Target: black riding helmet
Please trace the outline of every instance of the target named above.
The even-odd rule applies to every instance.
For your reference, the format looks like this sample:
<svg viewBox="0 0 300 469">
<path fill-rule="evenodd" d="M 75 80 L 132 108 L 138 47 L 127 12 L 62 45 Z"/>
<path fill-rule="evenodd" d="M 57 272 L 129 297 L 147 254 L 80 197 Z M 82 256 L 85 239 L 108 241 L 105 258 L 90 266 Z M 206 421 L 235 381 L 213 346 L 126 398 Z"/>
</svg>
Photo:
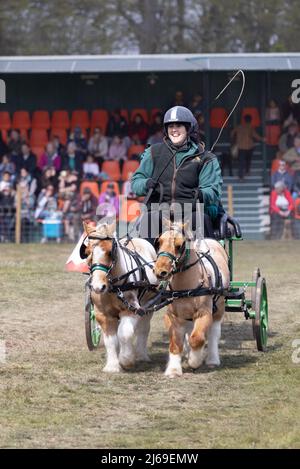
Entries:
<svg viewBox="0 0 300 469">
<path fill-rule="evenodd" d="M 187 124 L 187 131 L 189 136 L 197 141 L 198 129 L 198 125 L 197 121 L 191 111 L 187 108 L 183 106 L 174 106 L 165 113 L 163 122 L 165 134 L 167 135 L 167 128 L 168 124 L 173 123 L 178 123 Z"/>
</svg>

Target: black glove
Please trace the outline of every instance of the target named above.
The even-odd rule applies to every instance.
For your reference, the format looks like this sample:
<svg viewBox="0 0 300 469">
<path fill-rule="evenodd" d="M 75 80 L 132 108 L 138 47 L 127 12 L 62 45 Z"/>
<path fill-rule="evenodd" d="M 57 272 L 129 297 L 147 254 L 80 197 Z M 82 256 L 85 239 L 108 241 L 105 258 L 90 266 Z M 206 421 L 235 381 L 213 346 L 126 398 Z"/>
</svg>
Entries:
<svg viewBox="0 0 300 469">
<path fill-rule="evenodd" d="M 148 178 L 146 184 L 146 188 L 147 190 L 152 189 L 157 191 L 158 187 L 158 182 L 151 178 Z"/>
</svg>

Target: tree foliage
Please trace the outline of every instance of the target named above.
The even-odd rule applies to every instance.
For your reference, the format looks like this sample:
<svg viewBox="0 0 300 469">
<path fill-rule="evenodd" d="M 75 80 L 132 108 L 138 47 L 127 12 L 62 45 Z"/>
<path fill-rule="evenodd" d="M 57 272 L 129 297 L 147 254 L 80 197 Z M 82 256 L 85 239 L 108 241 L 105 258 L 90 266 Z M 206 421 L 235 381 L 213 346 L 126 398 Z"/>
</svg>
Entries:
<svg viewBox="0 0 300 469">
<path fill-rule="evenodd" d="M 300 40 L 300 9 L 298 0 L 114 0 L 69 0 L 65 2 L 58 0 L 11 0 L 7 3 L 2 0 L 0 4 L 0 55 L 82 54 L 141 53 L 147 54 L 160 53 L 251 52 L 298 51 Z"/>
</svg>

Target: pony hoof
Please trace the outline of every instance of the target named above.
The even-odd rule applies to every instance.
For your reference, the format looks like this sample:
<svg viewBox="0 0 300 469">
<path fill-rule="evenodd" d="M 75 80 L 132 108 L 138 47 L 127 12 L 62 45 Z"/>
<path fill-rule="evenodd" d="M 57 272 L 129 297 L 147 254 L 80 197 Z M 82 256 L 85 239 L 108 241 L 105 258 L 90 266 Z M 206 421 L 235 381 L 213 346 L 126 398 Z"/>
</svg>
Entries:
<svg viewBox="0 0 300 469">
<path fill-rule="evenodd" d="M 132 369 L 135 365 L 135 361 L 129 361 L 123 360 L 125 361 L 120 360 L 120 365 L 121 365 L 123 369 L 128 370 Z"/>
<path fill-rule="evenodd" d="M 143 356 L 138 356 L 136 359 L 137 362 L 148 362 L 148 363 L 152 361 L 150 357 L 147 355 Z"/>
<path fill-rule="evenodd" d="M 121 367 L 120 367 L 119 363 L 118 363 L 111 365 L 107 365 L 103 368 L 103 372 L 108 373 L 119 373 L 121 371 Z"/>
<path fill-rule="evenodd" d="M 205 363 L 208 368 L 212 369 L 216 368 L 220 366 L 220 361 L 216 362 L 206 361 Z"/>
<path fill-rule="evenodd" d="M 165 372 L 165 376 L 172 379 L 173 378 L 181 377 L 183 374 L 182 370 L 176 369 L 169 369 L 171 370 L 166 370 Z"/>
</svg>

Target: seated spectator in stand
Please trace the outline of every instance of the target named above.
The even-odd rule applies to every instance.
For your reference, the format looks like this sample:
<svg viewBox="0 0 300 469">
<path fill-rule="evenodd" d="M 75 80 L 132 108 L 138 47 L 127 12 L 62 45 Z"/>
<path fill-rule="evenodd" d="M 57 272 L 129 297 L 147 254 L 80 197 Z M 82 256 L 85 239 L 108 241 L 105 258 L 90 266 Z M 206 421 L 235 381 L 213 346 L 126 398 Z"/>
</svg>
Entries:
<svg viewBox="0 0 300 469">
<path fill-rule="evenodd" d="M 98 203 L 97 199 L 92 193 L 90 189 L 91 188 L 86 187 L 83 189 L 83 193 L 79 202 L 79 205 L 78 210 L 80 214 L 81 218 L 82 221 L 86 221 L 87 222 L 92 221 L 95 219 L 97 207 L 98 207 Z"/>
<path fill-rule="evenodd" d="M 55 194 L 55 189 L 53 185 L 49 185 L 44 189 L 42 189 L 38 197 L 37 202 L 37 206 L 35 210 L 34 216 L 37 221 L 42 219 L 55 217 L 57 213 L 57 198 Z"/>
<path fill-rule="evenodd" d="M 11 187 L 7 187 L 2 191 L 0 193 L 0 242 L 8 242 L 13 240 L 13 231 L 15 223 L 15 199 L 13 191 Z"/>
<path fill-rule="evenodd" d="M 14 130 L 14 129 L 10 131 L 8 141 L 8 151 L 11 156 L 17 156 L 21 154 L 21 148 L 23 141 L 20 136 L 20 132 L 17 130 Z"/>
<path fill-rule="evenodd" d="M 294 146 L 294 137 L 297 135 L 298 131 L 298 125 L 295 121 L 289 125 L 289 126 L 286 132 L 285 132 L 281 135 L 278 143 L 279 151 L 282 155 L 284 153 Z"/>
<path fill-rule="evenodd" d="M 75 143 L 75 147 L 76 151 L 82 155 L 84 158 L 87 153 L 87 142 L 81 129 L 78 125 L 77 127 L 75 127 L 73 132 L 70 134 L 68 143 L 73 142 Z"/>
<path fill-rule="evenodd" d="M 52 142 L 54 146 L 56 153 L 62 157 L 62 156 L 65 152 L 65 147 L 60 141 L 60 137 L 56 135 L 55 134 L 52 138 Z"/>
<path fill-rule="evenodd" d="M 2 135 L 2 131 L 0 129 L 0 158 L 8 152 L 8 148 L 6 144 L 3 139 Z"/>
<path fill-rule="evenodd" d="M 2 161 L 0 164 L 0 180 L 2 179 L 3 173 L 7 171 L 13 176 L 15 175 L 15 166 L 11 159 L 10 155 L 6 154 L 2 156 Z M 14 180 L 14 177 L 13 178 Z"/>
<path fill-rule="evenodd" d="M 65 196 L 63 207 L 62 211 L 63 217 L 64 230 L 65 234 L 70 241 L 75 241 L 77 235 L 79 231 L 79 227 L 80 215 L 78 210 L 80 198 L 76 185 L 73 184 L 70 189 L 70 190 Z"/>
<path fill-rule="evenodd" d="M 45 149 L 45 153 L 43 154 L 42 155 L 39 162 L 39 166 L 42 171 L 45 167 L 51 167 L 49 166 L 55 167 L 56 171 L 60 171 L 61 167 L 61 157 L 57 152 L 56 148 L 52 142 L 48 142 Z"/>
<path fill-rule="evenodd" d="M 119 212 L 119 198 L 115 192 L 114 189 L 114 185 L 112 184 L 108 184 L 105 192 L 101 193 L 98 201 L 99 207 L 97 211 L 97 215 L 98 215 L 100 219 L 104 217 L 111 217 L 118 216 Z"/>
<path fill-rule="evenodd" d="M 69 142 L 67 146 L 67 150 L 63 157 L 62 162 L 62 168 L 65 170 L 69 169 L 71 171 L 76 171 L 80 176 L 82 173 L 82 166 L 83 160 L 82 153 L 76 150 L 76 146 L 75 142 L 71 141 L 72 142 Z"/>
<path fill-rule="evenodd" d="M 191 111 L 195 116 L 200 113 L 201 115 L 204 111 L 203 106 L 203 96 L 199 93 L 198 93 L 193 96 L 190 107 L 189 108 Z"/>
<path fill-rule="evenodd" d="M 42 188 L 46 188 L 49 184 L 53 185 L 55 189 L 56 192 L 58 188 L 58 178 L 57 173 L 54 167 L 50 166 L 52 167 L 45 167 L 42 174 L 41 181 L 41 186 Z"/>
<path fill-rule="evenodd" d="M 300 134 L 297 134 L 294 138 L 294 146 L 288 150 L 288 151 L 283 154 L 281 159 L 288 163 L 289 167 L 294 171 L 300 170 Z"/>
<path fill-rule="evenodd" d="M 293 121 L 296 121 L 299 125 L 300 123 L 300 105 L 297 103 L 293 103 L 292 96 L 293 95 L 290 95 L 285 102 L 282 107 L 281 113 L 281 117 L 283 130 L 287 128 Z"/>
<path fill-rule="evenodd" d="M 21 168 L 25 168 L 31 175 L 35 175 L 37 166 L 37 160 L 36 155 L 33 154 L 28 144 L 27 143 L 23 143 L 21 147 L 21 155 L 17 155 L 16 158 L 12 157 L 12 161 L 15 163 L 16 169 L 16 173 L 20 175 Z"/>
<path fill-rule="evenodd" d="M 200 141 L 204 142 L 205 144 L 205 121 L 204 116 L 202 112 L 196 112 L 195 115 L 198 125 L 198 134 Z"/>
<path fill-rule="evenodd" d="M 20 172 L 20 175 L 17 182 L 22 189 L 26 188 L 29 195 L 33 200 L 33 204 L 35 200 L 35 193 L 37 189 L 37 180 L 28 172 L 26 168 L 22 168 Z"/>
<path fill-rule="evenodd" d="M 93 136 L 90 138 L 88 146 L 88 152 L 94 156 L 99 165 L 100 166 L 103 161 L 107 158 L 108 150 L 108 141 L 106 137 L 104 136 L 103 132 L 100 128 L 96 128 L 95 127 Z"/>
<path fill-rule="evenodd" d="M 121 117 L 120 109 L 115 109 L 111 114 L 111 115 L 108 122 L 106 131 L 106 135 L 112 138 L 116 135 L 120 135 L 121 138 L 125 138 L 128 134 L 128 124 L 126 120 L 122 115 Z"/>
<path fill-rule="evenodd" d="M 128 180 L 125 182 L 124 183 L 122 191 L 122 195 L 130 199 L 136 199 L 137 197 L 137 196 L 133 191 L 131 185 L 131 179 L 133 175 L 133 172 L 129 172 L 128 175 Z"/>
<path fill-rule="evenodd" d="M 232 130 L 231 135 L 232 140 L 235 138 L 238 149 L 239 171 L 239 179 L 242 180 L 244 179 L 244 174 L 249 175 L 250 173 L 251 162 L 254 144 L 254 140 L 261 141 L 265 141 L 265 138 L 260 136 L 253 127 L 251 127 L 252 116 L 247 114 L 244 118 L 244 122 L 243 122 Z"/>
<path fill-rule="evenodd" d="M 285 220 L 291 217 L 291 213 L 293 209 L 294 205 L 292 197 L 290 192 L 286 188 L 282 181 L 277 181 L 275 186 L 271 193 L 270 205 L 271 225 L 271 239 L 280 239 L 283 233 L 284 225 Z"/>
<path fill-rule="evenodd" d="M 24 167 L 21 171 L 21 177 L 19 180 L 19 185 L 21 192 L 21 234 L 22 242 L 26 242 L 30 241 L 30 234 L 34 219 L 35 196 L 34 193 L 34 183 L 35 179 L 31 181 L 27 178 L 31 176 L 28 174 L 25 176 L 26 169 L 25 171 Z"/>
<path fill-rule="evenodd" d="M 277 103 L 274 99 L 270 99 L 267 105 L 265 113 L 265 117 L 266 125 L 279 125 L 280 123 L 280 110 Z"/>
<path fill-rule="evenodd" d="M 150 127 L 149 132 L 150 136 L 154 135 L 158 132 L 163 130 L 163 118 L 162 113 L 159 112 L 155 114 L 153 118 L 153 122 Z"/>
<path fill-rule="evenodd" d="M 284 160 L 280 160 L 278 170 L 272 174 L 271 179 L 271 184 L 273 189 L 275 185 L 278 181 L 282 181 L 285 185 L 286 188 L 290 191 L 291 191 L 293 184 L 293 178 L 289 172 L 288 172 L 286 163 Z"/>
<path fill-rule="evenodd" d="M 136 114 L 134 118 L 129 127 L 129 136 L 134 144 L 145 144 L 147 140 L 149 133 L 149 129 L 148 124 L 144 121 L 142 116 L 140 114 Z"/>
<path fill-rule="evenodd" d="M 184 95 L 182 91 L 178 90 L 179 91 L 176 91 L 174 98 L 168 107 L 169 108 L 176 106 L 182 106 L 187 107 L 187 103 L 185 99 L 184 100 Z"/>
<path fill-rule="evenodd" d="M 92 180 L 97 180 L 99 175 L 99 167 L 95 160 L 94 156 L 92 154 L 88 154 L 86 162 L 83 163 L 83 179 Z"/>
<path fill-rule="evenodd" d="M 2 192 L 6 189 L 8 188 L 13 190 L 13 184 L 12 175 L 10 171 L 4 171 L 2 177 L 0 181 L 0 192 Z"/>
<path fill-rule="evenodd" d="M 59 191 L 59 198 L 63 199 L 68 198 L 68 194 L 70 193 L 77 192 L 78 190 L 78 185 L 79 183 L 77 174 L 69 169 L 60 172 L 58 179 L 59 181 L 58 189 Z"/>
<path fill-rule="evenodd" d="M 108 156 L 108 160 L 123 161 L 127 160 L 127 149 L 122 139 L 119 135 L 117 135 L 113 137 L 111 144 L 109 148 Z"/>
</svg>

